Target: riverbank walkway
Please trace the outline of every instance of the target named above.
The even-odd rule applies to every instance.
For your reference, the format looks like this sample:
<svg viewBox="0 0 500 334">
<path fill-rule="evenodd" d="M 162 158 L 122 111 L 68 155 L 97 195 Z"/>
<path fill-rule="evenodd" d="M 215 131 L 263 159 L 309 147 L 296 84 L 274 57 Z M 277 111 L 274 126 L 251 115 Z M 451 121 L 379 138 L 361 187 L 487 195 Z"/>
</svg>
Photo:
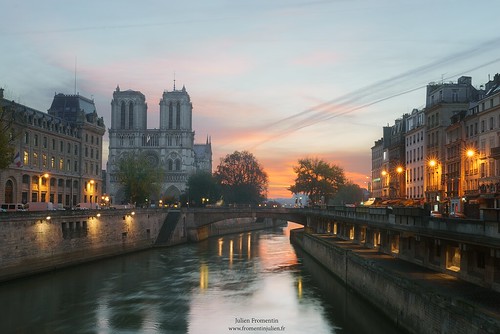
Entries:
<svg viewBox="0 0 500 334">
<path fill-rule="evenodd" d="M 375 249 L 366 248 L 360 245 L 352 243 L 352 241 L 341 239 L 335 236 L 323 234 L 313 234 L 326 241 L 334 243 L 337 247 L 351 251 L 357 255 L 368 260 L 385 271 L 395 276 L 409 281 L 423 289 L 427 292 L 435 294 L 447 299 L 454 303 L 471 306 L 471 312 L 478 311 L 489 317 L 500 326 L 500 293 L 462 280 L 450 275 L 432 270 L 404 260 L 382 253 Z"/>
</svg>

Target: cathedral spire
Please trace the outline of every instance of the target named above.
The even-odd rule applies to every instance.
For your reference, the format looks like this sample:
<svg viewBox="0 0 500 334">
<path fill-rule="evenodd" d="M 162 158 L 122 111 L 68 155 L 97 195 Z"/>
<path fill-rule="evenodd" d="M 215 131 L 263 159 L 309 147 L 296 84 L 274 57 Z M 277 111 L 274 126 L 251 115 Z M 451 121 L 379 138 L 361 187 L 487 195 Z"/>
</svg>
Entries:
<svg viewBox="0 0 500 334">
<path fill-rule="evenodd" d="M 174 73 L 173 87 L 173 91 L 177 90 L 176 89 L 176 85 L 175 72 Z"/>
</svg>

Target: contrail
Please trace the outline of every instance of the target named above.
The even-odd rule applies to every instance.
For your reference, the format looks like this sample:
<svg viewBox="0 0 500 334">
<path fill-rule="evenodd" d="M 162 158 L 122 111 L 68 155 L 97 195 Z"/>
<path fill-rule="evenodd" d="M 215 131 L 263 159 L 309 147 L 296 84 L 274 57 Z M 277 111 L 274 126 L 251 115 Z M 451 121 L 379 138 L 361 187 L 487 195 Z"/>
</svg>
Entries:
<svg viewBox="0 0 500 334">
<path fill-rule="evenodd" d="M 255 144 L 250 148 L 253 149 L 271 140 L 288 135 L 294 132 L 321 122 L 353 112 L 393 98 L 399 96 L 425 88 L 427 85 L 420 86 L 404 90 L 388 96 L 376 98 L 377 93 L 381 93 L 394 86 L 400 86 L 404 81 L 417 75 L 422 75 L 428 72 L 446 64 L 451 64 L 471 57 L 480 52 L 484 52 L 494 50 L 500 43 L 500 38 L 495 38 L 463 51 L 416 68 L 387 79 L 382 80 L 351 92 L 329 101 L 314 106 L 296 114 L 287 117 L 262 127 L 262 129 L 268 129 L 278 127 L 282 128 L 278 132 Z M 448 80 L 453 78 L 495 63 L 499 62 L 500 58 L 497 58 L 456 74 L 441 79 Z M 367 99 L 367 97 L 372 97 L 366 103 L 359 106 L 352 107 L 342 110 L 342 106 L 348 106 Z M 339 106 L 341 110 L 332 114 L 332 111 L 339 110 Z"/>
</svg>

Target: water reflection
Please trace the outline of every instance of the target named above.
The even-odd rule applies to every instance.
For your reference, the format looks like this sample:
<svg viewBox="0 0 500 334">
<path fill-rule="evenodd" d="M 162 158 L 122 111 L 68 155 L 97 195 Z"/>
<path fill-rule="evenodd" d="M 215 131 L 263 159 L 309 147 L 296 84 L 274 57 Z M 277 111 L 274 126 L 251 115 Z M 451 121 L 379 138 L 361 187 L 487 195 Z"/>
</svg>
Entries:
<svg viewBox="0 0 500 334">
<path fill-rule="evenodd" d="M 27 279 L 0 285 L 0 333 L 229 333 L 229 327 L 250 326 L 252 321 L 268 321 L 267 325 L 286 328 L 282 333 L 334 333 L 339 327 L 342 333 L 395 333 L 386 320 L 357 297 L 350 294 L 337 282 L 333 284 L 332 277 L 314 262 L 302 255 L 298 258 L 288 239 L 288 229 L 273 231 L 263 231 L 238 234 L 211 239 L 201 243 L 147 251 L 85 265 Z M 314 272 L 315 281 L 308 272 Z"/>
</svg>

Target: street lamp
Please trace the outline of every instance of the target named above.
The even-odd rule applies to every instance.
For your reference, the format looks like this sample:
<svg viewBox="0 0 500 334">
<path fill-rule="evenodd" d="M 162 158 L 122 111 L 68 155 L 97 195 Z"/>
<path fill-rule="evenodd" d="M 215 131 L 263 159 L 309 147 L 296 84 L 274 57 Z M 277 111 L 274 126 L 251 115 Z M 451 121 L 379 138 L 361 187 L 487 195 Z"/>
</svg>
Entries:
<svg viewBox="0 0 500 334">
<path fill-rule="evenodd" d="M 397 181 L 397 185 L 398 197 L 402 197 L 401 184 L 401 176 L 404 170 L 405 169 L 401 166 L 398 166 L 396 169 L 396 171 L 398 175 Z"/>
<path fill-rule="evenodd" d="M 38 176 L 38 184 L 39 196 L 39 200 L 40 202 L 44 202 L 46 201 L 45 198 L 42 200 L 42 193 L 41 189 L 42 185 L 42 180 L 43 178 L 48 179 L 50 174 L 46 173 Z"/>
</svg>

